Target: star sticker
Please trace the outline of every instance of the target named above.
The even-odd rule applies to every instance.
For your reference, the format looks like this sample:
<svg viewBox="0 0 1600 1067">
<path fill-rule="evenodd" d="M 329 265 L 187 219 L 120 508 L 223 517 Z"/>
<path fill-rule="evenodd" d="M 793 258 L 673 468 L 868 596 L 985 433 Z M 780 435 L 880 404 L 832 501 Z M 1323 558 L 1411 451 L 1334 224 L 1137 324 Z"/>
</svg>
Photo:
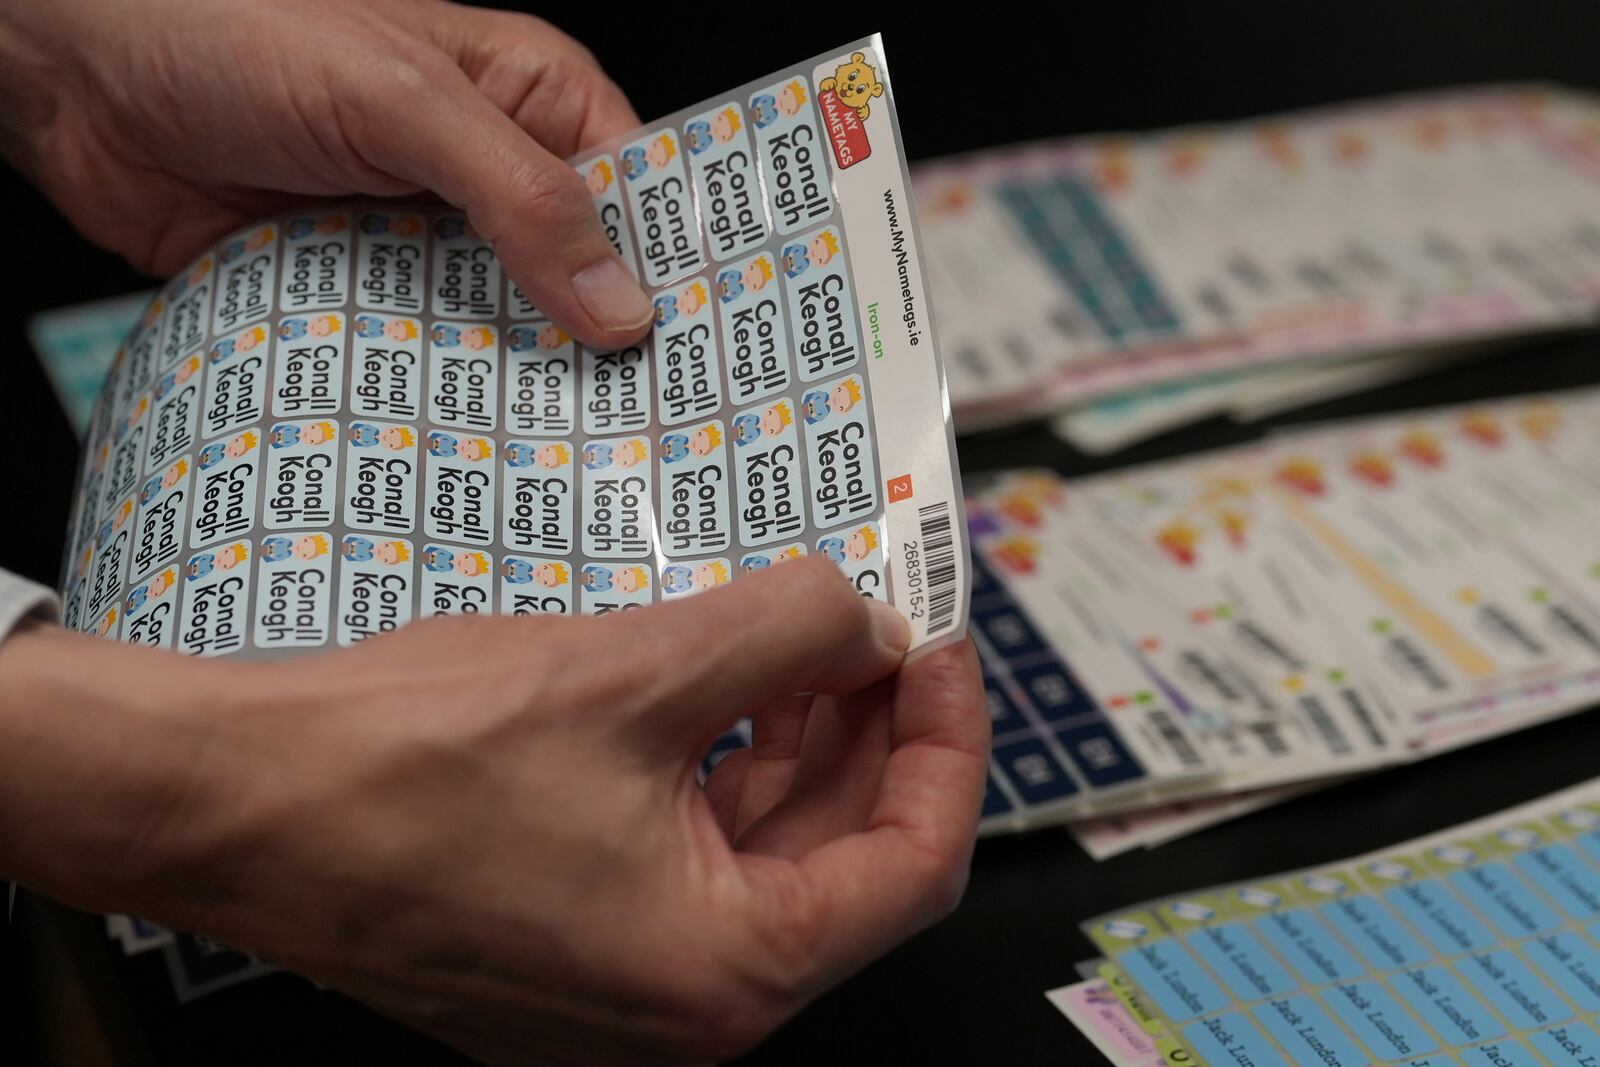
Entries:
<svg viewBox="0 0 1600 1067">
<path fill-rule="evenodd" d="M 1458 600 L 1465 605 L 1476 605 L 1480 599 L 1478 592 L 1474 588 L 1466 587 L 1459 590 L 1457 594 Z"/>
<path fill-rule="evenodd" d="M 1392 628 L 1391 622 L 1385 618 L 1381 618 L 1373 621 L 1372 628 L 1375 633 L 1382 635 L 1386 635 L 1390 633 Z"/>
<path fill-rule="evenodd" d="M 1224 604 L 1213 609 L 1213 613 L 1216 618 L 1225 620 L 1229 619 L 1234 615 L 1230 605 Z"/>
<path fill-rule="evenodd" d="M 1550 599 L 1550 594 L 1548 589 L 1543 587 L 1536 587 L 1530 591 L 1529 596 L 1531 601 L 1538 604 L 1548 604 Z"/>
<path fill-rule="evenodd" d="M 1337 668 L 1329 671 L 1327 676 L 1330 682 L 1337 684 L 1342 684 L 1346 681 L 1347 675 L 1346 671 Z"/>
<path fill-rule="evenodd" d="M 1154 701 L 1154 694 L 1149 691 L 1140 691 L 1134 694 L 1134 700 L 1140 704 L 1148 704 Z"/>
<path fill-rule="evenodd" d="M 1290 676 L 1283 681 L 1283 686 L 1285 690 L 1291 693 L 1299 693 L 1304 687 L 1304 680 L 1299 675 Z"/>
</svg>

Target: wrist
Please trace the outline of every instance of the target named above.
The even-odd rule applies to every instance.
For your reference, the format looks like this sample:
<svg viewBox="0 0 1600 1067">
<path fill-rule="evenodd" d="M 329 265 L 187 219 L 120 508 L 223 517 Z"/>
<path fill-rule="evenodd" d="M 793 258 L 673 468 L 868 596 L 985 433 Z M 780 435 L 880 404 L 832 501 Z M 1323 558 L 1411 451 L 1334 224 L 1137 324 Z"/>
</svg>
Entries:
<svg viewBox="0 0 1600 1067">
<path fill-rule="evenodd" d="M 218 810 L 216 780 L 205 756 L 214 718 L 224 698 L 226 668 L 165 653 L 95 640 L 49 625 L 28 622 L 0 644 L 0 812 L 0 877 L 9 877 L 69 904 L 99 911 L 147 911 L 164 897 L 159 887 L 192 858 L 208 812 Z"/>
</svg>

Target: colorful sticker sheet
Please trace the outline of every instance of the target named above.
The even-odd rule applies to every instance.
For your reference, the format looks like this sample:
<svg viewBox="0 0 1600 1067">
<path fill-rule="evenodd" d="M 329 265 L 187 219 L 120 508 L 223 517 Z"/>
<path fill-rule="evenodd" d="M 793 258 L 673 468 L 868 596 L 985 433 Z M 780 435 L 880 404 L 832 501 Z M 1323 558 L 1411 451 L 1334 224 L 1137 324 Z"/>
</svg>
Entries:
<svg viewBox="0 0 1600 1067">
<path fill-rule="evenodd" d="M 265 220 L 210 249 L 152 300 L 120 350 L 90 428 L 62 588 L 68 624 L 91 633 L 201 655 L 260 655 L 357 642 L 421 616 L 461 612 L 600 615 L 694 594 L 810 552 L 833 558 L 863 594 L 901 607 L 920 648 L 961 634 L 967 597 L 958 479 L 902 155 L 881 47 L 874 38 L 736 90 L 589 151 L 574 161 L 619 252 L 653 296 L 655 329 L 640 345 L 618 352 L 590 352 L 543 317 L 460 213 L 439 208 L 343 207 Z"/>
<path fill-rule="evenodd" d="M 118 352 L 89 424 L 61 585 L 66 626 L 108 638 L 196 655 L 264 659 L 359 642 L 423 617 L 449 614 L 604 615 L 689 596 L 814 552 L 834 561 L 862 595 L 892 604 L 909 620 L 913 656 L 964 634 L 969 582 L 959 477 L 895 107 L 880 41 L 875 36 L 767 77 L 587 151 L 573 161 L 618 252 L 653 298 L 654 330 L 636 347 L 605 353 L 577 344 L 521 291 L 462 214 L 446 208 L 348 205 L 266 219 L 211 248 L 147 304 Z M 227 950 L 116 918 L 109 931 L 131 950 L 162 950 L 182 991 L 214 989 L 255 964 Z"/>
<path fill-rule="evenodd" d="M 1296 359 L 1398 351 L 1591 321 L 1600 284 L 1600 100 L 1575 91 L 1533 85 L 1484 87 L 1368 101 L 1225 125 L 1073 138 L 1014 146 L 919 165 L 916 178 L 958 426 L 971 431 L 1156 383 Z"/>
<path fill-rule="evenodd" d="M 1289 434 L 1255 446 L 1068 483 L 1044 472 L 1008 475 L 968 502 L 974 557 L 972 631 L 984 655 L 995 733 L 990 828 L 1075 819 L 1086 847 L 1098 857 L 1162 840 L 1281 799 L 1313 784 L 1447 750 L 1587 706 L 1600 695 L 1600 460 L 1600 393 L 1576 392 L 1386 417 Z"/>
<path fill-rule="evenodd" d="M 1090 921 L 1083 928 L 1106 957 L 1095 980 L 1055 991 L 1050 997 L 1115 1063 L 1357 1067 L 1386 1062 L 1425 1067 L 1585 1067 L 1600 1057 L 1600 779 L 1551 797 L 1424 839 L 1343 862 L 1153 902 Z"/>
</svg>

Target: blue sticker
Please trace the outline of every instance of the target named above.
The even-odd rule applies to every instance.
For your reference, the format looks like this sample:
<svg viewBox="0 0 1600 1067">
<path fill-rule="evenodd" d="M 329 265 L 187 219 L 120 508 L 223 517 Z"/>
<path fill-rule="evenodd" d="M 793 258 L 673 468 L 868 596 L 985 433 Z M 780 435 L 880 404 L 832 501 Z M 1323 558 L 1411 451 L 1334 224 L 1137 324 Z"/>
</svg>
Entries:
<svg viewBox="0 0 1600 1067">
<path fill-rule="evenodd" d="M 1600 1061 L 1600 1038 L 1591 1027 L 1580 1023 L 1555 1027 L 1542 1033 L 1531 1035 L 1528 1040 L 1540 1054 L 1544 1056 L 1552 1067 L 1590 1067 Z"/>
<path fill-rule="evenodd" d="M 1013 668 L 1013 676 L 1027 694 L 1042 717 L 1051 722 L 1057 722 L 1097 710 L 1095 703 L 1085 694 L 1072 676 L 1059 661 L 1052 659 L 1047 662 L 1023 668 Z"/>
<path fill-rule="evenodd" d="M 1252 1001 L 1265 997 L 1281 997 L 1298 990 L 1299 984 L 1267 950 L 1243 922 L 1231 922 L 1196 930 L 1183 937 L 1186 943 L 1229 987 L 1239 1000 Z"/>
<path fill-rule="evenodd" d="M 1600 954 L 1586 939 L 1574 932 L 1562 931 L 1523 942 L 1521 948 L 1530 961 L 1547 976 L 1584 1012 L 1600 1012 Z"/>
<path fill-rule="evenodd" d="M 1383 893 L 1384 900 L 1423 934 L 1436 950 L 1445 956 L 1467 951 L 1481 951 L 1498 943 L 1500 938 L 1437 879 L 1425 880 L 1396 886 Z"/>
<path fill-rule="evenodd" d="M 993 773 L 987 779 L 981 814 L 984 819 L 1004 814 L 1013 810 L 1013 805 L 999 786 Z"/>
<path fill-rule="evenodd" d="M 1335 986 L 1320 991 L 1323 999 L 1348 1028 L 1383 1060 L 1408 1058 L 1437 1051 L 1439 1046 L 1393 996 L 1377 981 L 1366 981 Z"/>
<path fill-rule="evenodd" d="M 992 736 L 1001 737 L 1012 731 L 1027 728 L 1029 724 L 998 680 L 984 671 L 983 680 L 987 706 L 991 718 Z"/>
<path fill-rule="evenodd" d="M 1310 910 L 1297 908 L 1261 916 L 1253 921 L 1254 928 L 1296 971 L 1307 984 L 1315 984 L 1352 980 L 1365 974 L 1367 970 Z"/>
<path fill-rule="evenodd" d="M 1371 1060 L 1357 1048 L 1340 1028 L 1310 996 L 1302 995 L 1267 1002 L 1254 1008 L 1252 1014 L 1288 1053 L 1295 1064 L 1316 1064 L 1322 1067 L 1369 1067 Z"/>
<path fill-rule="evenodd" d="M 1525 1045 L 1514 1039 L 1508 1038 L 1478 1047 L 1459 1051 L 1458 1055 L 1465 1067 L 1547 1067 L 1530 1052 Z"/>
<path fill-rule="evenodd" d="M 1561 918 L 1504 865 L 1499 863 L 1489 863 L 1454 871 L 1448 878 L 1451 886 L 1494 923 L 1503 934 L 1512 937 L 1520 937 L 1552 930 L 1563 924 Z"/>
<path fill-rule="evenodd" d="M 1183 1029 L 1184 1040 L 1190 1047 L 1209 1063 L 1217 1065 L 1232 1064 L 1249 1064 L 1253 1067 L 1291 1067 L 1265 1038 L 1246 1015 L 1238 1012 L 1230 1012 L 1225 1014 L 1192 1023 Z"/>
<path fill-rule="evenodd" d="M 1489 1009 L 1467 989 L 1456 975 L 1442 965 L 1405 971 L 1389 976 L 1390 984 L 1435 1031 L 1453 1043 L 1468 1044 L 1500 1037 L 1505 1033 L 1505 1028 Z"/>
<path fill-rule="evenodd" d="M 1159 941 L 1131 949 L 1117 957 L 1117 962 L 1154 1001 L 1168 1020 L 1181 1024 L 1202 1015 L 1219 1011 L 1231 1005 L 1231 1000 L 1177 942 Z"/>
<path fill-rule="evenodd" d="M 1589 919 L 1600 914 L 1600 876 L 1569 847 L 1563 844 L 1552 844 L 1517 855 L 1512 862 L 1522 874 L 1572 918 Z"/>
<path fill-rule="evenodd" d="M 1496 1010 L 1514 1026 L 1523 1029 L 1532 1029 L 1562 1022 L 1572 1017 L 1572 1010 L 1509 949 L 1501 949 L 1466 957 L 1457 963 L 1458 970 Z"/>
<path fill-rule="evenodd" d="M 1032 806 L 1069 796 L 1078 791 L 1078 787 L 1043 743 L 1037 739 L 1028 739 L 1002 746 L 993 752 L 992 758 L 1005 772 L 1024 801 Z"/>
<path fill-rule="evenodd" d="M 1103 787 L 1144 777 L 1146 772 L 1116 734 L 1102 720 L 1059 729 L 1056 735 L 1058 743 L 1065 749 L 1081 774 L 1094 786 Z"/>
<path fill-rule="evenodd" d="M 1346 900 L 1335 900 L 1319 907 L 1319 914 L 1359 951 L 1374 968 L 1385 970 L 1400 967 L 1417 967 L 1433 961 L 1434 957 L 1379 901 L 1368 898 L 1354 898 Z"/>
<path fill-rule="evenodd" d="M 1020 609 L 1009 603 L 980 611 L 974 610 L 972 621 L 986 639 L 1002 657 L 1011 658 L 1040 653 L 1045 650 L 1043 643 Z"/>
</svg>

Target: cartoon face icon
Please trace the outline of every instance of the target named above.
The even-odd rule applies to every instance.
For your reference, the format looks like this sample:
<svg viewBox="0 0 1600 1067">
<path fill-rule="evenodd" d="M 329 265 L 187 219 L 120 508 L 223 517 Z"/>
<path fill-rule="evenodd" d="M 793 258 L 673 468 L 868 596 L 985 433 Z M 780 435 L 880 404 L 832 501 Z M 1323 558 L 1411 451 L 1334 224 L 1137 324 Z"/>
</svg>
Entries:
<svg viewBox="0 0 1600 1067">
<path fill-rule="evenodd" d="M 721 434 L 717 427 L 713 425 L 707 425 L 699 428 L 690 436 L 688 446 L 695 455 L 701 457 L 706 457 L 713 454 L 722 441 Z"/>
<path fill-rule="evenodd" d="M 838 537 L 827 537 L 818 542 L 818 551 L 837 564 L 842 564 L 845 559 L 845 541 Z"/>
<path fill-rule="evenodd" d="M 545 588 L 560 588 L 566 585 L 567 579 L 567 574 L 565 566 L 557 563 L 544 563 L 532 569 L 531 576 L 534 582 Z"/>
<path fill-rule="evenodd" d="M 533 580 L 534 568 L 532 564 L 525 560 L 508 558 L 502 561 L 500 568 L 500 573 L 504 581 L 513 584 L 527 584 Z"/>
<path fill-rule="evenodd" d="M 479 351 L 493 347 L 495 339 L 495 335 L 492 328 L 485 326 L 480 326 L 467 329 L 462 336 L 463 343 L 469 350 Z"/>
<path fill-rule="evenodd" d="M 594 442 L 584 446 L 582 455 L 584 467 L 590 470 L 604 469 L 611 466 L 613 459 L 611 445 L 601 442 Z"/>
<path fill-rule="evenodd" d="M 731 105 L 715 114 L 711 121 L 711 132 L 719 143 L 727 143 L 731 141 L 742 127 L 738 111 Z"/>
<path fill-rule="evenodd" d="M 776 106 L 783 115 L 792 117 L 799 113 L 808 98 L 803 84 L 797 79 L 784 86 L 777 95 Z"/>
<path fill-rule="evenodd" d="M 650 165 L 658 169 L 665 168 L 676 154 L 676 146 L 669 133 L 663 133 L 651 141 L 646 148 L 646 157 Z"/>
<path fill-rule="evenodd" d="M 439 431 L 434 431 L 429 434 L 427 441 L 427 447 L 430 455 L 441 458 L 455 454 L 459 443 L 457 439 L 450 434 Z"/>
<path fill-rule="evenodd" d="M 675 320 L 678 316 L 677 298 L 671 294 L 664 294 L 655 298 L 653 303 L 654 309 L 654 319 L 657 327 L 666 326 Z"/>
<path fill-rule="evenodd" d="M 316 223 L 309 217 L 296 217 L 287 221 L 284 226 L 286 236 L 291 239 L 299 239 L 309 236 L 316 231 Z"/>
<path fill-rule="evenodd" d="M 786 403 L 780 402 L 769 407 L 762 415 L 760 422 L 761 429 L 769 436 L 779 436 L 792 421 L 792 416 Z"/>
<path fill-rule="evenodd" d="M 126 610 L 130 615 L 144 605 L 148 600 L 148 592 L 146 588 L 141 587 L 132 591 L 129 595 L 126 602 Z"/>
<path fill-rule="evenodd" d="M 648 572 L 641 566 L 625 566 L 618 571 L 615 578 L 616 588 L 623 593 L 635 593 L 647 588 L 649 584 Z"/>
<path fill-rule="evenodd" d="M 324 534 L 301 535 L 294 540 L 288 552 L 296 558 L 305 561 L 311 561 L 327 553 L 329 549 L 328 540 Z M 269 538 L 268 541 L 280 541 L 288 544 L 289 538 Z M 288 555 L 274 557 L 270 555 L 266 558 L 288 558 Z M 263 550 L 265 554 L 267 547 L 267 542 L 263 542 Z"/>
<path fill-rule="evenodd" d="M 713 140 L 710 123 L 703 121 L 695 121 L 686 125 L 684 132 L 685 140 L 692 154 L 698 155 L 713 145 Z"/>
<path fill-rule="evenodd" d="M 486 557 L 482 553 L 470 552 L 464 552 L 456 555 L 453 565 L 454 572 L 466 578 L 477 577 L 488 573 L 489 567 Z"/>
<path fill-rule="evenodd" d="M 836 384 L 831 393 L 830 397 L 832 409 L 837 412 L 844 413 L 852 409 L 862 398 L 860 387 L 856 380 L 847 378 Z"/>
<path fill-rule="evenodd" d="M 861 561 L 867 559 L 878 544 L 876 533 L 869 527 L 863 527 L 851 533 L 844 543 L 844 554 L 854 561 Z"/>
<path fill-rule="evenodd" d="M 808 425 L 812 425 L 828 416 L 831 412 L 828 395 L 820 390 L 814 390 L 805 394 L 801 403 L 802 414 Z"/>
<path fill-rule="evenodd" d="M 202 470 L 209 469 L 227 456 L 227 446 L 219 442 L 204 447 L 199 454 L 199 463 Z"/>
<path fill-rule="evenodd" d="M 689 447 L 688 437 L 680 433 L 671 433 L 663 436 L 660 442 L 662 453 L 663 461 L 667 463 L 675 463 L 684 459 L 688 455 Z"/>
<path fill-rule="evenodd" d="M 774 96 L 770 94 L 759 94 L 751 99 L 750 108 L 753 120 L 758 128 L 764 128 L 771 124 L 778 116 L 777 104 Z"/>
<path fill-rule="evenodd" d="M 538 343 L 541 348 L 549 351 L 553 351 L 568 343 L 571 339 L 562 329 L 552 324 L 548 324 L 539 330 Z"/>
<path fill-rule="evenodd" d="M 534 461 L 541 467 L 547 469 L 559 469 L 566 466 L 570 463 L 570 453 L 565 445 L 557 444 L 547 444 L 539 447 L 534 454 Z"/>
<path fill-rule="evenodd" d="M 823 266 L 833 259 L 839 252 L 838 238 L 832 230 L 824 230 L 813 238 L 809 244 L 808 253 L 811 264 L 818 266 Z"/>
<path fill-rule="evenodd" d="M 161 478 L 157 477 L 147 480 L 142 489 L 140 495 L 140 501 L 141 505 L 145 505 L 162 491 L 162 483 Z"/>
<path fill-rule="evenodd" d="M 179 365 L 171 375 L 172 383 L 180 385 L 188 382 L 199 369 L 200 363 L 198 357 L 191 357 Z"/>
<path fill-rule="evenodd" d="M 759 291 L 763 289 L 772 276 L 770 262 L 764 257 L 758 257 L 746 266 L 743 276 L 744 285 L 752 291 Z"/>
<path fill-rule="evenodd" d="M 166 570 L 153 577 L 145 588 L 150 598 L 159 598 L 176 584 L 176 575 L 170 570 Z"/>
<path fill-rule="evenodd" d="M 239 458 L 245 456 L 256 444 L 254 433 L 248 432 L 237 436 L 228 442 L 226 449 L 227 456 L 231 458 Z"/>
<path fill-rule="evenodd" d="M 596 196 L 603 195 L 613 182 L 614 178 L 611 166 L 607 161 L 602 159 L 592 164 L 585 176 L 585 180 L 592 194 Z"/>
<path fill-rule="evenodd" d="M 622 167 L 625 177 L 631 181 L 636 179 L 647 173 L 649 166 L 644 147 L 633 146 L 624 150 L 622 154 Z"/>
<path fill-rule="evenodd" d="M 514 326 L 507 331 L 506 337 L 508 348 L 514 352 L 523 352 L 531 350 L 536 343 L 537 334 L 530 326 Z"/>
<path fill-rule="evenodd" d="M 461 342 L 461 333 L 458 328 L 443 324 L 437 324 L 432 329 L 430 334 L 432 342 L 436 345 L 442 347 L 457 347 Z"/>
<path fill-rule="evenodd" d="M 436 220 L 434 229 L 437 237 L 446 240 L 458 239 L 473 232 L 465 219 L 457 216 L 444 216 Z"/>
<path fill-rule="evenodd" d="M 408 551 L 406 545 L 397 541 L 385 541 L 377 544 L 373 550 L 373 558 L 386 565 L 395 565 L 408 560 Z"/>
<path fill-rule="evenodd" d="M 744 291 L 743 277 L 739 271 L 730 269 L 723 271 L 718 275 L 716 283 L 717 294 L 723 303 L 728 303 L 738 298 Z"/>
<path fill-rule="evenodd" d="M 341 547 L 341 553 L 346 559 L 354 561 L 364 561 L 371 560 L 374 555 L 374 543 L 368 539 L 353 534 L 344 538 Z"/>
<path fill-rule="evenodd" d="M 590 592 L 600 592 L 612 590 L 613 585 L 613 572 L 608 568 L 594 564 L 584 565 L 582 572 L 581 585 L 584 590 Z"/>
<path fill-rule="evenodd" d="M 810 267 L 810 260 L 806 246 L 797 243 L 786 246 L 783 250 L 782 257 L 782 265 L 786 276 L 792 279 L 804 273 Z"/>
<path fill-rule="evenodd" d="M 261 547 L 262 559 L 268 562 L 277 562 L 291 558 L 294 551 L 294 543 L 290 538 L 278 536 L 264 538 Z"/>
<path fill-rule="evenodd" d="M 191 579 L 197 579 L 202 578 L 212 573 L 215 563 L 215 556 L 211 553 L 200 553 L 190 559 L 185 569 L 186 576 Z"/>
<path fill-rule="evenodd" d="M 710 561 L 697 565 L 694 570 L 693 585 L 697 591 L 704 591 L 728 582 L 728 576 L 725 564 L 720 561 Z"/>
<path fill-rule="evenodd" d="M 215 553 L 216 565 L 223 570 L 229 570 L 248 559 L 248 551 L 242 543 L 236 543 L 222 548 Z"/>
<path fill-rule="evenodd" d="M 833 90 L 842 102 L 855 109 L 863 121 L 868 117 L 870 100 L 883 96 L 884 86 L 879 82 L 875 69 L 865 63 L 865 55 L 860 52 L 854 52 L 850 61 L 838 66 L 833 77 L 823 79 L 819 84 L 819 90 Z"/>
<path fill-rule="evenodd" d="M 761 417 L 753 413 L 747 413 L 735 417 L 733 424 L 733 430 L 735 443 L 740 446 L 747 445 L 759 439 L 761 432 Z"/>
<path fill-rule="evenodd" d="M 741 561 L 741 570 L 747 573 L 752 573 L 769 568 L 772 564 L 771 559 L 764 554 L 754 553 L 745 556 Z"/>
<path fill-rule="evenodd" d="M 301 429 L 299 438 L 300 443 L 311 446 L 316 446 L 324 444 L 333 439 L 336 430 L 331 422 L 322 421 L 310 424 Z"/>
<path fill-rule="evenodd" d="M 269 433 L 269 441 L 273 449 L 287 447 L 300 443 L 301 431 L 299 425 L 287 423 L 282 423 L 274 426 Z"/>
<path fill-rule="evenodd" d="M 447 572 L 453 569 L 455 561 L 455 554 L 449 549 L 438 546 L 431 546 L 425 550 L 421 560 L 428 571 L 438 573 Z"/>
<path fill-rule="evenodd" d="M 631 468 L 647 461 L 649 456 L 648 446 L 643 439 L 631 439 L 616 446 L 613 452 L 613 462 L 620 467 Z"/>
<path fill-rule="evenodd" d="M 678 296 L 678 310 L 684 315 L 693 315 L 706 304 L 707 300 L 705 288 L 703 283 L 695 282 L 686 287 Z"/>
<path fill-rule="evenodd" d="M 477 462 L 490 457 L 493 450 L 492 443 L 485 438 L 470 438 L 461 442 L 457 447 L 457 454 L 462 458 L 471 462 Z"/>
<path fill-rule="evenodd" d="M 663 569 L 662 576 L 662 587 L 665 592 L 672 594 L 688 592 L 694 588 L 693 573 L 690 567 L 679 565 L 672 565 Z"/>
</svg>

